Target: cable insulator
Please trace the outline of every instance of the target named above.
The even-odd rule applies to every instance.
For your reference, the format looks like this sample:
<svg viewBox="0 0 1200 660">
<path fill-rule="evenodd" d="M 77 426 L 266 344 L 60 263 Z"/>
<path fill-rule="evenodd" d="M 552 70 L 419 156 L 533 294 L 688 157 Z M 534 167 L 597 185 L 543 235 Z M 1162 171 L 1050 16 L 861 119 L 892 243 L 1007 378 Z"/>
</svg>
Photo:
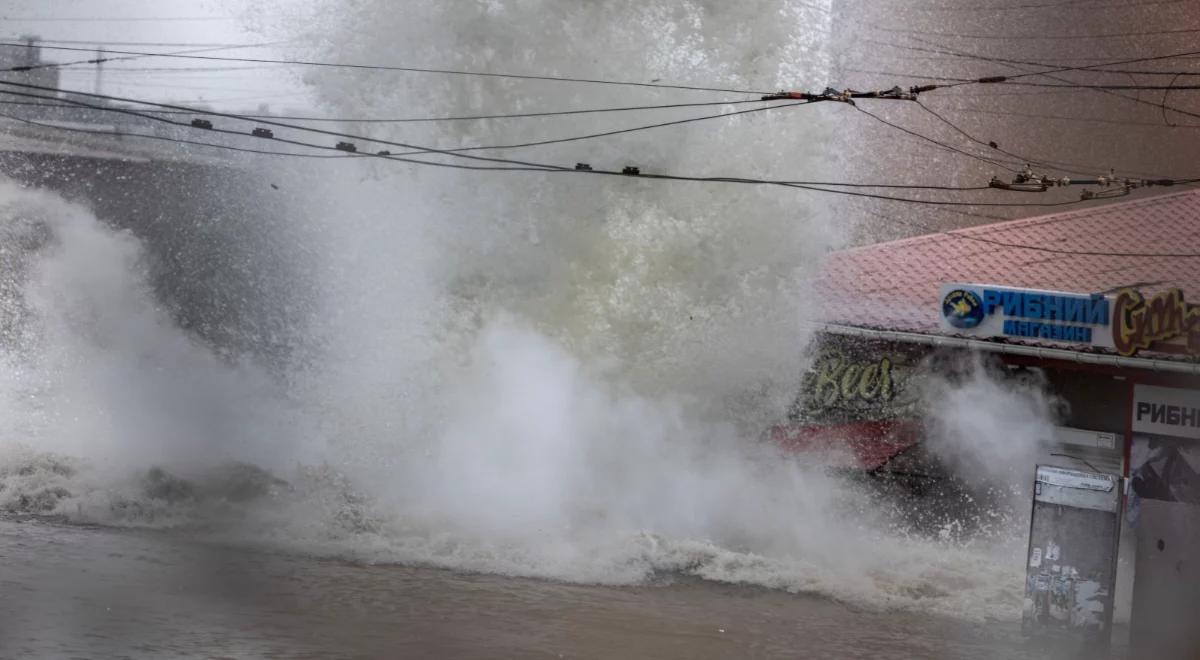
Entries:
<svg viewBox="0 0 1200 660">
<path fill-rule="evenodd" d="M 977 79 L 975 82 L 980 83 L 1001 83 L 1007 81 L 1007 77 L 1003 76 L 991 76 Z"/>
<path fill-rule="evenodd" d="M 274 138 L 273 132 L 269 129 L 264 128 L 260 127 L 256 127 L 250 132 L 254 136 L 264 138 Z"/>
<path fill-rule="evenodd" d="M 198 119 L 192 119 L 190 125 L 195 128 L 207 129 L 209 130 L 213 129 L 213 124 L 208 120 L 202 119 L 196 118 Z"/>
<path fill-rule="evenodd" d="M 807 92 L 781 90 L 776 93 L 762 96 L 761 99 L 765 101 L 772 100 L 784 100 L 788 99 L 805 100 L 815 100 L 821 98 L 821 95 L 812 94 Z"/>
<path fill-rule="evenodd" d="M 336 144 L 336 149 L 347 152 L 353 153 L 357 152 L 357 148 L 355 144 L 349 142 L 341 141 Z"/>
<path fill-rule="evenodd" d="M 989 183 L 989 187 L 1005 190 L 1019 192 L 1044 192 L 1049 188 L 1044 182 L 1038 181 L 1022 181 L 1019 176 L 1013 183 L 1008 183 L 1001 180 L 997 177 L 993 177 Z"/>
<path fill-rule="evenodd" d="M 580 162 L 575 165 L 574 169 L 578 171 L 592 171 L 593 169 L 590 164 Z"/>
<path fill-rule="evenodd" d="M 622 173 L 624 175 L 632 176 L 636 176 L 640 175 L 640 168 L 632 166 L 627 166 L 623 168 Z"/>
</svg>

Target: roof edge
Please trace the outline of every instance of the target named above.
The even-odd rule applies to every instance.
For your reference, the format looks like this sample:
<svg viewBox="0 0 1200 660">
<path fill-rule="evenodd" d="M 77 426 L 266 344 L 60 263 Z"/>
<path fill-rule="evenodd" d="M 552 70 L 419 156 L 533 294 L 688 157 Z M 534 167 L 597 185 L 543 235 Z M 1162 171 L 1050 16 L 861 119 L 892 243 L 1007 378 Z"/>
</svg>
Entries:
<svg viewBox="0 0 1200 660">
<path fill-rule="evenodd" d="M 933 334 L 871 329 L 832 323 L 814 323 L 819 331 L 837 335 L 904 343 L 927 345 L 935 347 L 947 347 L 1058 360 L 1083 364 L 1095 364 L 1120 368 L 1139 369 L 1157 372 L 1181 373 L 1189 375 L 1200 375 L 1200 363 L 1129 357 L 1109 354 L 1087 353 L 1062 349 L 995 342 Z"/>
<path fill-rule="evenodd" d="M 1092 212 L 1113 210 L 1132 205 L 1158 201 L 1190 194 L 1200 194 L 1200 190 L 1189 189 L 1095 205 L 1064 211 L 1060 211 L 975 225 L 937 230 L 913 236 L 880 242 L 848 247 L 832 251 L 830 256 L 838 254 L 848 254 L 864 251 L 887 249 L 925 241 L 947 235 L 954 235 L 973 239 L 975 235 L 1044 222 L 1054 218 L 1067 218 Z"/>
</svg>

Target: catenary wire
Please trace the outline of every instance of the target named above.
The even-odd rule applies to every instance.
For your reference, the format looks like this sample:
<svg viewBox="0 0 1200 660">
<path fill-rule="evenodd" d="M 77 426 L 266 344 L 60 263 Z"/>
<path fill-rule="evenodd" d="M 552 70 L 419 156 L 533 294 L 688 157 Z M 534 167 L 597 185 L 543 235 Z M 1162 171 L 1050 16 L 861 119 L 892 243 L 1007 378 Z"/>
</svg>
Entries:
<svg viewBox="0 0 1200 660">
<path fill-rule="evenodd" d="M 1016 5 L 976 5 L 960 7 L 937 6 L 905 3 L 905 9 L 934 12 L 963 12 L 967 11 L 992 12 L 1037 9 L 1051 9 L 1060 10 L 1077 7 L 1085 10 L 1124 9 L 1174 4 L 1179 4 L 1190 0 L 1149 0 L 1141 2 L 1124 2 L 1104 4 L 1094 4 L 1086 0 L 1076 1 L 1041 3 L 1031 3 Z"/>
<path fill-rule="evenodd" d="M 924 231 L 948 236 L 958 240 L 964 240 L 986 244 L 998 247 L 1011 248 L 1065 256 L 1077 256 L 1123 258 L 1200 258 L 1200 253 L 1176 252 L 1110 252 L 1100 251 L 1070 250 L 1029 244 L 1008 242 L 965 234 L 966 229 L 952 230 L 940 229 L 926 224 L 870 212 L 874 216 L 893 222 L 898 222 Z"/>
<path fill-rule="evenodd" d="M 760 103 L 768 102 L 761 99 L 737 99 L 729 100 L 689 103 L 679 103 L 556 111 L 535 112 L 504 114 L 398 118 L 349 118 L 302 116 L 270 114 L 246 114 L 241 116 L 248 118 L 340 123 L 406 123 L 485 120 L 546 117 L 636 111 Z M 155 115 L 194 114 L 194 112 L 179 110 L 143 110 Z"/>
<path fill-rule="evenodd" d="M 1019 170 L 1012 168 L 1002 162 L 955 147 L 885 119 L 856 105 L 855 109 L 881 123 L 894 129 L 932 144 L 941 149 L 957 153 L 1016 174 Z"/>
<path fill-rule="evenodd" d="M 852 184 L 788 181 L 734 177 L 703 177 L 650 173 L 640 174 L 636 178 L 669 181 L 763 185 L 771 185 L 894 202 L 939 206 L 1035 207 L 1041 208 L 1056 207 L 1080 204 L 1090 200 L 1071 200 L 1059 202 L 1032 203 L 976 202 L 919 199 L 824 187 L 833 185 L 845 187 Z M 437 167 L 482 171 L 530 172 L 586 174 L 628 177 L 625 172 L 613 170 L 583 170 L 545 165 L 506 167 L 483 165 L 470 165 L 413 159 L 382 153 L 354 153 L 355 157 L 376 158 Z M 285 138 L 275 137 L 276 142 L 326 151 L 342 151 L 336 147 Z M 186 128 L 191 125 L 128 110 L 127 114 Z M 245 137 L 244 133 L 214 127 L 207 131 Z M 19 92 L 2 92 L 11 95 L 30 97 L 36 95 Z M 71 103 L 86 107 L 93 105 L 82 101 L 66 100 Z M 983 190 L 979 188 L 963 188 L 963 190 Z M 860 184 L 865 187 L 876 187 L 870 184 Z M 918 189 L 924 186 L 911 186 Z M 197 114 L 204 113 L 198 109 Z M 940 190 L 947 187 L 936 187 Z"/>
<path fill-rule="evenodd" d="M 1200 129 L 1200 125 L 1182 124 L 1174 124 L 1170 126 L 1164 126 L 1162 122 L 1145 122 L 1092 117 L 1085 117 L 1016 112 L 1009 111 L 986 110 L 970 108 L 955 107 L 939 109 L 943 112 L 978 114 L 1034 119 L 1058 120 L 1071 122 L 1100 123 L 1127 126 L 1139 126 L 1157 128 L 1169 128 Z"/>
<path fill-rule="evenodd" d="M 46 62 L 34 65 L 9 67 L 0 71 L 1 72 L 28 71 L 51 68 L 60 68 L 81 65 L 92 65 L 102 63 L 140 59 L 154 55 L 141 53 L 115 57 L 105 57 L 65 62 Z M 210 47 L 162 53 L 155 55 L 161 57 L 193 57 L 200 53 L 204 53 L 269 46 L 287 42 L 269 42 L 256 44 Z M 14 47 L 19 46 L 29 48 L 63 49 L 66 47 L 58 47 L 0 42 L 0 47 Z M 70 48 L 71 51 L 96 52 L 92 49 Z"/>
<path fill-rule="evenodd" d="M 526 74 L 484 72 L 461 70 L 328 62 L 304 60 L 291 60 L 268 58 L 235 58 L 207 55 L 169 53 L 151 53 L 142 51 L 110 50 L 102 49 L 98 52 L 145 57 L 157 57 L 273 64 L 287 64 L 320 67 L 436 74 L 558 82 L 564 82 L 651 88 L 764 95 L 771 91 L 709 87 L 675 84 L 626 81 Z M 96 52 L 92 49 L 59 46 L 35 46 L 43 49 Z M 0 42 L 0 47 L 34 47 L 23 43 Z"/>
<path fill-rule="evenodd" d="M 1200 28 L 1183 28 L 1168 30 L 1107 33 L 1079 35 L 1020 35 L 998 34 L 971 34 L 935 32 L 897 28 L 886 28 L 863 23 L 864 26 L 877 31 L 890 33 L 950 38 L 962 38 L 986 40 L 1079 40 L 1109 38 L 1123 38 L 1172 35 L 1177 34 L 1194 34 L 1200 32 Z"/>
</svg>

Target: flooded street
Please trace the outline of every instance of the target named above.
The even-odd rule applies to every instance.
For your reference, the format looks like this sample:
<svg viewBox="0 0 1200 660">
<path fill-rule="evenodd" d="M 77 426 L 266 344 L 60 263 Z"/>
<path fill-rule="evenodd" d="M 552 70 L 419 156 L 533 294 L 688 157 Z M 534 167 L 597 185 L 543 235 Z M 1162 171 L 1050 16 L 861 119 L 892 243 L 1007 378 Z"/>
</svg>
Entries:
<svg viewBox="0 0 1200 660">
<path fill-rule="evenodd" d="M 1200 210 L 1195 151 L 1178 138 L 1200 118 L 1200 51 L 1186 50 L 1200 31 L 1200 2 L 1180 0 L 1010 2 L 781 0 L 600 2 L 583 0 L 222 0 L 215 2 L 0 0 L 9 38 L 0 41 L 0 644 L 0 660 L 35 658 L 726 658 L 1137 659 L 1200 658 L 1200 570 L 1200 253 L 1192 252 Z"/>
<path fill-rule="evenodd" d="M 0 658 L 157 658 L 161 657 L 276 658 L 765 658 L 801 657 L 1042 658 L 1042 653 L 1026 647 L 1016 622 L 973 624 L 930 616 L 862 611 L 824 599 L 764 589 L 665 577 L 659 583 L 636 587 L 587 586 L 400 566 L 369 566 L 239 550 L 189 541 L 161 533 L 8 521 L 0 524 L 0 556 L 6 558 L 0 584 Z"/>
</svg>

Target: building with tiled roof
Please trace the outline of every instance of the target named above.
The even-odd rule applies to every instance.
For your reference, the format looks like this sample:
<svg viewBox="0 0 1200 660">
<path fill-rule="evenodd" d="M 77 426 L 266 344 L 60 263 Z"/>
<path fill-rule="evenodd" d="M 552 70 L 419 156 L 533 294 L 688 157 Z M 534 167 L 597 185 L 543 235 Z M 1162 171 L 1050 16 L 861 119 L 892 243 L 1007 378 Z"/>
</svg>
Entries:
<svg viewBox="0 0 1200 660">
<path fill-rule="evenodd" d="M 830 255 L 818 285 L 822 300 L 821 317 L 829 326 L 954 337 L 941 322 L 939 287 L 946 282 L 993 284 L 1019 288 L 1088 294 L 1112 294 L 1126 288 L 1140 291 L 1147 299 L 1170 288 L 1177 288 L 1186 300 L 1200 300 L 1200 191 L 1190 191 L 927 235 L 851 249 Z M 1066 346 L 1031 339 L 989 338 L 991 342 L 1053 346 L 1086 353 L 1117 353 L 1101 347 Z M 1179 361 L 1189 357 L 1178 350 L 1141 351 L 1142 356 Z"/>
<path fill-rule="evenodd" d="M 1200 607 L 1200 573 L 1188 568 L 1200 554 L 1200 320 L 1200 228 L 1200 191 L 1187 191 L 853 248 L 829 256 L 819 280 L 819 333 L 811 348 L 812 364 L 788 419 L 769 430 L 775 443 L 801 453 L 834 455 L 840 464 L 926 492 L 931 480 L 952 478 L 969 486 L 979 475 L 946 470 L 945 449 L 969 455 L 974 442 L 1039 447 L 1028 572 L 1026 623 L 1035 628 L 1058 625 L 1037 613 L 1038 587 L 1084 566 L 1108 596 L 1092 639 L 1106 641 L 1111 620 L 1121 506 L 1128 512 L 1122 565 L 1134 568 L 1131 623 L 1133 649 L 1200 648 L 1200 630 L 1181 624 Z M 1042 391 L 1046 398 L 1064 403 L 1052 428 L 1033 431 L 1021 421 L 988 414 L 993 401 L 984 395 L 955 403 L 952 391 L 978 381 L 980 368 L 1002 391 Z M 943 423 L 947 406 L 955 416 L 988 421 L 958 427 Z M 1079 504 L 1108 487 L 1107 506 Z M 1024 483 L 1034 483 L 1035 465 L 1030 462 Z M 1072 515 L 1082 522 L 1056 528 Z M 1122 477 L 1131 488 L 1115 493 Z"/>
</svg>

